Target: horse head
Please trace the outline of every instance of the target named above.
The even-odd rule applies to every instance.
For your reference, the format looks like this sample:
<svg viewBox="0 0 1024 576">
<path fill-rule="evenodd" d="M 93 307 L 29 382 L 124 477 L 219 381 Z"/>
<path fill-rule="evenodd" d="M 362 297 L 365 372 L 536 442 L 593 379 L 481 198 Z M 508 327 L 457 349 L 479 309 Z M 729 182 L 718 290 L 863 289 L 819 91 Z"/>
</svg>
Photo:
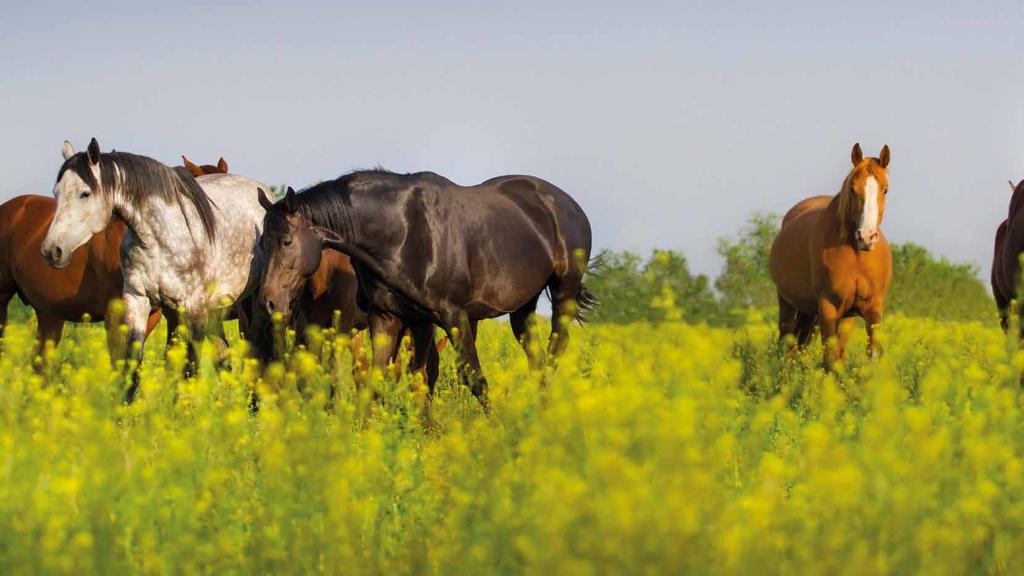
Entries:
<svg viewBox="0 0 1024 576">
<path fill-rule="evenodd" d="M 270 314 L 281 313 L 288 322 L 292 313 L 292 303 L 296 301 L 307 281 L 320 267 L 324 245 L 323 231 L 311 223 L 299 212 L 296 194 L 290 186 L 284 198 L 276 203 L 272 202 L 264 190 L 260 189 L 260 202 L 266 210 L 263 233 L 260 239 L 260 249 L 264 258 L 265 271 L 259 293 L 259 301 Z"/>
<path fill-rule="evenodd" d="M 883 217 L 888 186 L 888 167 L 890 159 L 889 147 L 885 145 L 877 158 L 864 157 L 859 144 L 854 145 L 851 154 L 853 167 L 845 180 L 840 196 L 840 233 L 843 240 L 853 240 L 858 250 L 869 251 L 873 249 L 881 237 L 880 227 Z"/>
</svg>

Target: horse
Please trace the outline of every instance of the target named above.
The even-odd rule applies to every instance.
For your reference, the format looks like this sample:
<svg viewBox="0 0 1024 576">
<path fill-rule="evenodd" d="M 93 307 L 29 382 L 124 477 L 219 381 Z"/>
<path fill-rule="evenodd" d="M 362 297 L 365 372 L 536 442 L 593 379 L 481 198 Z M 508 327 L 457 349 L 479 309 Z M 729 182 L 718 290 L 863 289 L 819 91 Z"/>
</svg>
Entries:
<svg viewBox="0 0 1024 576">
<path fill-rule="evenodd" d="M 511 330 L 526 352 L 532 369 L 544 363 L 530 342 L 529 324 L 541 293 L 547 290 L 552 301 L 552 329 L 547 356 L 553 364 L 568 342 L 568 319 L 580 320 L 597 303 L 582 281 L 591 252 L 591 228 L 585 213 L 568 194 L 548 182 L 531 176 L 502 176 L 466 188 L 434 173 L 398 174 L 383 170 L 358 171 L 313 186 L 298 195 L 290 187 L 283 199 L 275 203 L 261 195 L 266 214 L 260 245 L 266 261 L 258 298 L 270 313 L 290 314 L 290 304 L 306 277 L 315 270 L 324 246 L 343 252 L 351 258 L 358 278 L 360 307 L 367 311 L 375 366 L 385 368 L 401 326 L 409 327 L 414 351 L 409 370 L 419 370 L 427 360 L 435 325 L 443 329 L 458 353 L 460 377 L 484 407 L 488 407 L 487 383 L 481 369 L 475 344 L 477 321 L 510 313 Z M 427 382 L 431 393 L 435 382 Z"/>
<path fill-rule="evenodd" d="M 825 367 L 831 368 L 834 362 L 844 358 L 846 345 L 856 314 L 864 318 L 869 341 L 868 352 L 873 358 L 881 351 L 874 334 L 882 319 L 885 298 L 891 282 L 892 260 L 889 244 L 880 229 L 888 187 L 889 147 L 885 145 L 877 158 L 865 158 L 858 143 L 851 151 L 852 168 L 846 177 L 838 194 L 808 198 L 795 205 L 785 216 L 771 248 L 769 264 L 778 297 L 780 342 L 793 335 L 798 346 L 807 345 L 817 322 L 825 348 Z"/>
<path fill-rule="evenodd" d="M 199 344 L 206 335 L 214 338 L 222 351 L 226 346 L 220 314 L 249 297 L 259 277 L 255 248 L 262 229 L 264 211 L 257 196 L 261 183 L 233 174 L 213 174 L 195 178 L 186 168 L 170 168 L 151 158 L 123 152 L 102 153 L 94 137 L 85 152 L 76 152 L 69 142 L 64 143 L 62 163 L 53 192 L 58 206 L 40 249 L 50 266 L 60 269 L 67 267 L 74 251 L 105 228 L 115 215 L 128 226 L 120 251 L 124 282 L 122 296 L 125 303 L 125 322 L 128 327 L 128 351 L 126 369 L 132 371 L 132 381 L 126 393 L 126 401 L 132 401 L 139 385 L 139 370 L 147 316 L 152 308 L 159 307 L 168 321 L 168 331 L 173 334 L 180 324 L 188 328 L 186 376 L 194 373 L 198 366 Z"/>
<path fill-rule="evenodd" d="M 88 240 L 84 248 L 73 253 L 66 268 L 59 270 L 48 267 L 40 252 L 42 241 L 57 208 L 54 198 L 35 195 L 21 195 L 0 205 L 0 339 L 6 326 L 9 303 L 15 294 L 35 311 L 37 319 L 37 357 L 42 351 L 46 341 L 52 341 L 55 347 L 61 340 L 64 322 L 81 322 L 85 318 L 93 322 L 105 321 L 108 337 L 112 336 L 112 324 L 118 320 L 107 313 L 110 302 L 121 296 L 123 284 L 119 251 L 126 227 L 120 219 L 114 219 L 101 231 Z M 147 320 L 145 338 L 151 333 L 162 315 L 158 308 L 151 311 Z M 194 168 L 201 174 L 216 173 L 219 167 L 205 165 Z M 114 338 L 110 338 L 111 358 L 116 355 Z"/>
<path fill-rule="evenodd" d="M 996 231 L 991 276 L 991 286 L 999 315 L 1002 329 L 1008 332 L 1009 322 L 1010 303 L 1017 295 L 1017 282 L 1019 282 L 1020 255 L 1024 250 L 1024 188 L 1024 179 L 1015 185 L 1012 181 L 1008 182 L 1012 193 L 1009 206 L 1008 217 L 1001 222 Z"/>
</svg>

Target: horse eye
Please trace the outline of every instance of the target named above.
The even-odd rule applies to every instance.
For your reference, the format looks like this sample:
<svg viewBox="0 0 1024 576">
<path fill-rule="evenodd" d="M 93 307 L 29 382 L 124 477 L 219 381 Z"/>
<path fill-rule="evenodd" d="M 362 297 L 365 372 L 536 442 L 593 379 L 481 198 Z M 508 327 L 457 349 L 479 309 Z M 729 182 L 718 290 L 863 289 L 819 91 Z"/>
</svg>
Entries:
<svg viewBox="0 0 1024 576">
<path fill-rule="evenodd" d="M 282 241 L 283 246 L 290 246 L 292 243 L 292 239 L 288 238 Z"/>
<path fill-rule="evenodd" d="M 80 194 L 80 199 L 84 199 L 88 198 L 91 194 L 91 192 L 89 191 L 85 191 Z"/>
</svg>

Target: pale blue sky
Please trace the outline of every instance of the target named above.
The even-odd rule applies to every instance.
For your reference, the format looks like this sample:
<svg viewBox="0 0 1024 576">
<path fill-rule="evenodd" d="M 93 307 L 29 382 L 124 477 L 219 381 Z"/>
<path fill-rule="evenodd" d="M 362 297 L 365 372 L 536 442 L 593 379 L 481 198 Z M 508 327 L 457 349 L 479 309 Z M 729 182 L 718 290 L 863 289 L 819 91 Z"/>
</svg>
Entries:
<svg viewBox="0 0 1024 576">
<path fill-rule="evenodd" d="M 50 194 L 64 138 L 82 147 L 95 135 L 103 147 L 142 153 L 173 164 L 181 153 L 205 163 L 224 155 L 234 171 L 273 184 L 306 185 L 355 168 L 382 165 L 397 171 L 433 170 L 466 185 L 506 172 L 534 174 L 554 182 L 574 196 L 590 214 L 597 246 L 645 251 L 653 247 L 682 249 L 698 272 L 717 274 L 716 237 L 735 232 L 752 210 L 784 211 L 803 196 L 835 192 L 848 168 L 849 147 L 857 140 L 873 155 L 886 142 L 892 147 L 891 188 L 883 229 L 892 241 L 915 241 L 954 260 L 975 260 L 987 275 L 993 233 L 1010 197 L 1006 179 L 1024 178 L 1024 4 L 1017 2 L 666 2 L 662 3 L 548 2 L 377 2 L 353 5 L 334 2 L 235 2 L 219 5 L 77 2 L 11 4 L 0 21 L 0 198 L 27 193 Z"/>
</svg>

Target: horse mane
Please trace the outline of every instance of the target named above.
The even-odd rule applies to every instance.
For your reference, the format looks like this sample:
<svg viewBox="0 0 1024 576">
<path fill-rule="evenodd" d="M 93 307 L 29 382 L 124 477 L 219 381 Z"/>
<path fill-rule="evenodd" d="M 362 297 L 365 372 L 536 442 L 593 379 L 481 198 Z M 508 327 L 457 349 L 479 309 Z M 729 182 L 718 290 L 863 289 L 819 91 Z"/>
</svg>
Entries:
<svg viewBox="0 0 1024 576">
<path fill-rule="evenodd" d="M 853 197 L 854 195 L 852 181 L 857 168 L 855 166 L 845 178 L 838 196 L 838 204 L 837 215 L 839 223 L 839 229 L 838 231 L 841 242 L 846 242 L 850 240 L 853 209 Z"/>
<path fill-rule="evenodd" d="M 143 156 L 117 151 L 99 155 L 100 176 L 105 188 L 115 181 L 119 182 L 121 191 L 132 206 L 140 208 L 153 196 L 177 203 L 181 212 L 185 215 L 184 201 L 190 202 L 196 210 L 208 239 L 212 242 L 217 232 L 212 202 L 190 172 L 184 167 L 169 167 L 153 159 Z M 73 170 L 93 191 L 101 192 L 85 152 L 74 154 L 63 164 L 57 178 L 58 182 L 66 170 Z"/>
</svg>

